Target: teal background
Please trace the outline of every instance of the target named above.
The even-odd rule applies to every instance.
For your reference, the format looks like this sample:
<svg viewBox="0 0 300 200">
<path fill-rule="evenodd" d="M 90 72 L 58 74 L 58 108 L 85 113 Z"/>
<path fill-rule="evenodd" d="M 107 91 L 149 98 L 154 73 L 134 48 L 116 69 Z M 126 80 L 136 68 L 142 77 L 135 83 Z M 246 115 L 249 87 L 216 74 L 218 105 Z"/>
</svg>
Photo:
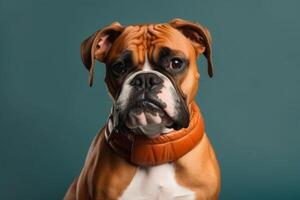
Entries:
<svg viewBox="0 0 300 200">
<path fill-rule="evenodd" d="M 206 123 L 206 129 L 217 153 L 222 171 L 222 183 L 221 200 L 285 199 L 300 199 L 300 91 L 300 22 L 300 1 L 258 0 L 244 1 L 239 0 L 217 1 L 198 0 L 180 1 L 149 0 L 145 1 L 116 1 L 76 0 L 71 1 L 19 0 L 0 0 L 0 155 L 0 200 L 7 200 L 45 200 L 62 199 L 66 190 L 74 178 L 79 174 L 92 138 L 104 124 L 110 111 L 111 101 L 103 81 L 105 73 L 104 66 L 98 62 L 96 66 L 95 83 L 93 88 L 88 87 L 88 74 L 80 60 L 79 47 L 83 40 L 98 29 L 117 20 L 125 25 L 134 23 L 165 22 L 177 17 L 202 23 L 210 29 L 213 39 L 213 56 L 215 67 L 215 75 L 211 80 L 206 73 L 206 61 L 202 56 L 199 62 L 201 77 L 197 101 L 201 107 Z"/>
</svg>

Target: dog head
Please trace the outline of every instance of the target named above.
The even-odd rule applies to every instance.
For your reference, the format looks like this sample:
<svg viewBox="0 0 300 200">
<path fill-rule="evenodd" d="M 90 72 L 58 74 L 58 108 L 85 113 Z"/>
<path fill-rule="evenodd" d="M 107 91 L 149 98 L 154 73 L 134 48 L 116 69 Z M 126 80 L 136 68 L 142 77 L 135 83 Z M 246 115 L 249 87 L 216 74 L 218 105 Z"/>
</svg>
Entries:
<svg viewBox="0 0 300 200">
<path fill-rule="evenodd" d="M 113 113 L 113 127 L 126 127 L 137 133 L 142 133 L 152 138 L 163 132 L 167 132 L 173 129 L 177 130 L 182 128 L 186 128 L 189 124 L 190 105 L 196 94 L 200 75 L 197 68 L 197 57 L 202 54 L 207 58 L 208 66 L 208 73 L 210 77 L 213 76 L 211 54 L 211 37 L 209 31 L 202 25 L 179 19 L 175 19 L 169 23 L 133 25 L 125 27 L 116 22 L 96 32 L 81 44 L 81 55 L 83 63 L 89 71 L 89 82 L 91 87 L 93 80 L 93 75 L 95 59 L 106 64 L 106 76 L 105 80 L 110 94 L 114 100 Z"/>
</svg>

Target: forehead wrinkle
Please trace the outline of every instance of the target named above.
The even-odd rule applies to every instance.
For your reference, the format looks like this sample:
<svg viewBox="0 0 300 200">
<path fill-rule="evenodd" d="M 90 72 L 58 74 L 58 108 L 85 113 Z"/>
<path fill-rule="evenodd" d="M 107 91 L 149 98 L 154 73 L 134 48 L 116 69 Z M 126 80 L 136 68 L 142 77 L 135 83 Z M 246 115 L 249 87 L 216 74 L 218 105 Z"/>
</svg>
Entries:
<svg viewBox="0 0 300 200">
<path fill-rule="evenodd" d="M 186 49 L 187 44 L 187 40 L 180 32 L 173 28 L 168 24 L 148 24 L 144 25 L 133 25 L 126 27 L 122 33 L 116 41 L 112 47 L 111 53 L 110 60 L 115 59 L 121 55 L 124 50 L 131 50 L 133 53 L 133 62 L 137 67 L 142 67 L 145 62 L 145 56 L 147 56 L 150 61 L 154 59 L 158 56 L 158 50 L 164 46 L 174 50 L 179 50 Z M 183 53 L 188 55 L 188 51 L 184 51 Z"/>
<path fill-rule="evenodd" d="M 149 55 L 153 58 L 157 58 L 159 53 L 159 50 L 163 47 L 168 47 L 169 49 L 181 52 L 186 56 L 188 57 L 191 51 L 192 52 L 193 52 L 193 48 L 191 44 L 186 37 L 182 35 L 179 31 L 175 29 L 168 24 L 155 24 L 150 30 L 149 28 L 149 32 L 152 36 L 152 38 L 150 43 L 151 55 Z"/>
<path fill-rule="evenodd" d="M 114 48 L 114 53 L 115 57 L 119 57 L 123 50 L 131 50 L 133 53 L 133 59 L 134 63 L 138 66 L 142 65 L 145 61 L 145 60 L 144 56 L 147 48 L 147 25 L 133 25 L 125 28 L 125 29 L 116 42 L 115 41 Z"/>
<path fill-rule="evenodd" d="M 147 30 L 145 26 L 139 25 L 141 26 L 133 26 L 133 28 L 137 31 L 130 31 L 128 34 L 129 38 L 125 40 L 129 41 L 128 42 L 127 48 L 133 51 L 135 55 L 135 61 L 137 64 L 138 65 L 142 64 L 144 61 L 145 43 L 145 33 Z"/>
</svg>

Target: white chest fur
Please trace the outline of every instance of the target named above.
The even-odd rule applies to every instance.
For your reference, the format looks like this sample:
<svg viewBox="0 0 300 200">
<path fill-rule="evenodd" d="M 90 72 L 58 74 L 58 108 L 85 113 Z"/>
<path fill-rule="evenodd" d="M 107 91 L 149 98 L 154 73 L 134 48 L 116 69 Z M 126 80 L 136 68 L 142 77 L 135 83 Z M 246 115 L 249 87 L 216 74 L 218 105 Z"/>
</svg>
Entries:
<svg viewBox="0 0 300 200">
<path fill-rule="evenodd" d="M 194 200 L 195 196 L 194 192 L 181 186 L 176 182 L 174 168 L 173 164 L 165 164 L 146 168 L 139 168 L 133 179 L 120 198 L 120 200 L 176 200 Z"/>
</svg>

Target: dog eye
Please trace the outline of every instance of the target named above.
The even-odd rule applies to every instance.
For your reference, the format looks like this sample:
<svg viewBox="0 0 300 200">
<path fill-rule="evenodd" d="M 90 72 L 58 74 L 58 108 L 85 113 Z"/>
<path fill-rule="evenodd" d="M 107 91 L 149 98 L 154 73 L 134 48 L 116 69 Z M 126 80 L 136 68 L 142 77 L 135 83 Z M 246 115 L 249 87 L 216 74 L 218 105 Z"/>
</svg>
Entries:
<svg viewBox="0 0 300 200">
<path fill-rule="evenodd" d="M 177 57 L 175 57 L 171 59 L 169 64 L 169 68 L 176 70 L 180 70 L 182 68 L 184 64 L 183 60 Z"/>
<path fill-rule="evenodd" d="M 118 75 L 125 73 L 127 70 L 126 65 L 122 62 L 119 62 L 115 63 L 112 67 L 112 69 L 114 72 L 115 73 Z"/>
</svg>

